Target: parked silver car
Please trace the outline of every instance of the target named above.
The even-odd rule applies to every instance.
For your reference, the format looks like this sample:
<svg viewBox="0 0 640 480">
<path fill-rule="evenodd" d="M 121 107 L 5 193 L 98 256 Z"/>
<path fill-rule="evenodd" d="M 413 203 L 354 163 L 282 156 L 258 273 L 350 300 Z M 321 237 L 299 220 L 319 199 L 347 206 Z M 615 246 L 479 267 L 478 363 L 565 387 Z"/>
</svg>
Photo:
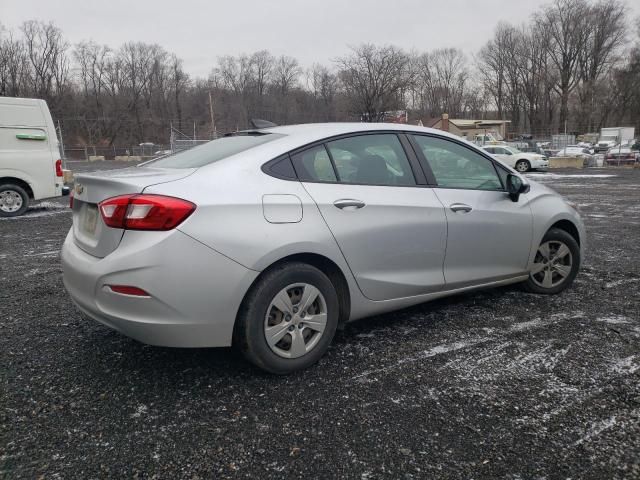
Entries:
<svg viewBox="0 0 640 480">
<path fill-rule="evenodd" d="M 469 142 L 437 130 L 394 124 L 309 124 L 240 132 L 138 167 L 77 175 L 73 203 L 73 224 L 62 249 L 64 284 L 79 309 L 90 317 L 129 336 L 149 344 L 180 347 L 238 346 L 256 366 L 281 374 L 310 366 L 326 352 L 338 324 L 477 288 L 521 282 L 528 292 L 556 294 L 569 286 L 577 274 L 586 238 L 579 213 L 552 190 L 526 179 Z"/>
</svg>

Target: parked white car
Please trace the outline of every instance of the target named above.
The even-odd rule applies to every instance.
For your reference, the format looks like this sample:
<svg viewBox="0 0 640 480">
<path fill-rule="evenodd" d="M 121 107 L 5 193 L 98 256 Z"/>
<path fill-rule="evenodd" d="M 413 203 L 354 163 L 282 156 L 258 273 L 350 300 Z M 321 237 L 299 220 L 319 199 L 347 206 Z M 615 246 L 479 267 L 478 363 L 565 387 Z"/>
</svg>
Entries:
<svg viewBox="0 0 640 480">
<path fill-rule="evenodd" d="M 0 217 L 9 217 L 21 215 L 27 210 L 29 201 L 64 195 L 62 163 L 55 129 L 46 101 L 38 99 L 0 97 Z"/>
<path fill-rule="evenodd" d="M 523 152 L 512 146 L 492 145 L 482 147 L 483 149 L 505 164 L 515 169 L 520 172 L 525 172 L 534 169 L 548 169 L 548 160 L 545 156 L 535 153 L 531 153 Z"/>
<path fill-rule="evenodd" d="M 556 156 L 561 157 L 570 157 L 581 158 L 585 160 L 587 164 L 593 163 L 593 156 L 587 148 L 581 147 L 577 145 L 570 145 L 563 148 L 557 152 Z"/>
</svg>

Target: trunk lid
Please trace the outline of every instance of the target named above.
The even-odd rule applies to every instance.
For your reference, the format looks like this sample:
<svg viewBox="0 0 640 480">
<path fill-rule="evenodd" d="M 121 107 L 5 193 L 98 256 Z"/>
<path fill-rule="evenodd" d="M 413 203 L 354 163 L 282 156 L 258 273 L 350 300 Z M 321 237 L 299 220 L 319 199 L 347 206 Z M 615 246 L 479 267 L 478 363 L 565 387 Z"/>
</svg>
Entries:
<svg viewBox="0 0 640 480">
<path fill-rule="evenodd" d="M 129 168 L 80 174 L 75 177 L 73 208 L 73 230 L 74 240 L 77 246 L 91 255 L 101 258 L 106 256 L 117 248 L 122 238 L 124 230 L 106 226 L 103 221 L 98 209 L 98 204 L 103 200 L 120 195 L 141 193 L 149 186 L 176 181 L 186 177 L 193 173 L 196 169 L 191 168 L 185 169 L 142 167 L 131 167 Z"/>
</svg>

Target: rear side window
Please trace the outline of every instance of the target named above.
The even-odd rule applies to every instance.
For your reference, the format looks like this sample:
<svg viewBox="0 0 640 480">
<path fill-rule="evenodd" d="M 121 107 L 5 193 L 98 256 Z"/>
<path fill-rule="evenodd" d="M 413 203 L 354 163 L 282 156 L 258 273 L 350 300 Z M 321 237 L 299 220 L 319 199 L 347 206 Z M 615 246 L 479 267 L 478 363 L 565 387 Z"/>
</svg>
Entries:
<svg viewBox="0 0 640 480">
<path fill-rule="evenodd" d="M 213 140 L 203 145 L 187 150 L 150 162 L 144 165 L 165 168 L 198 168 L 215 162 L 266 143 L 284 137 L 282 134 L 269 133 L 258 135 L 236 135 Z"/>
<path fill-rule="evenodd" d="M 417 185 L 408 159 L 396 134 L 370 134 L 350 137 L 328 142 L 327 147 L 334 162 L 340 183 L 349 183 L 374 185 L 410 186 Z"/>
<path fill-rule="evenodd" d="M 434 137 L 416 135 L 414 137 L 436 179 L 438 186 L 449 188 L 489 190 L 502 190 L 502 184 L 493 164 L 490 160 L 468 148 L 452 141 Z"/>
<path fill-rule="evenodd" d="M 324 145 L 319 145 L 300 152 L 291 156 L 296 172 L 301 181 L 322 182 L 336 182 L 337 180 L 331 161 Z"/>
</svg>

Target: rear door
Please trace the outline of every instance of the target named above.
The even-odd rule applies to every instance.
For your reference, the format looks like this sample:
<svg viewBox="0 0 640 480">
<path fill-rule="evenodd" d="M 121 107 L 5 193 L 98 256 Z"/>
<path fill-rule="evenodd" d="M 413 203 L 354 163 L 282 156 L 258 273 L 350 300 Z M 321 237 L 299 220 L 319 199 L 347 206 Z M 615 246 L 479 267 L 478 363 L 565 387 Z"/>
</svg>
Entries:
<svg viewBox="0 0 640 480">
<path fill-rule="evenodd" d="M 532 214 L 526 195 L 521 195 L 518 202 L 513 202 L 504 190 L 507 170 L 494 164 L 491 160 L 465 145 L 446 138 L 436 136 L 414 135 L 416 149 L 428 176 L 437 186 L 434 191 L 445 207 L 448 229 L 444 272 L 447 288 L 452 289 L 499 280 L 519 275 L 526 271 L 532 240 Z"/>
<path fill-rule="evenodd" d="M 443 207 L 431 188 L 426 187 L 423 174 L 405 137 L 393 133 L 373 133 L 348 136 L 311 147 L 293 154 L 292 158 L 296 171 L 304 186 L 317 204 L 323 217 L 331 230 L 363 294 L 371 300 L 384 300 L 411 296 L 442 290 L 444 282 L 443 267 L 446 236 L 446 220 Z"/>
</svg>

